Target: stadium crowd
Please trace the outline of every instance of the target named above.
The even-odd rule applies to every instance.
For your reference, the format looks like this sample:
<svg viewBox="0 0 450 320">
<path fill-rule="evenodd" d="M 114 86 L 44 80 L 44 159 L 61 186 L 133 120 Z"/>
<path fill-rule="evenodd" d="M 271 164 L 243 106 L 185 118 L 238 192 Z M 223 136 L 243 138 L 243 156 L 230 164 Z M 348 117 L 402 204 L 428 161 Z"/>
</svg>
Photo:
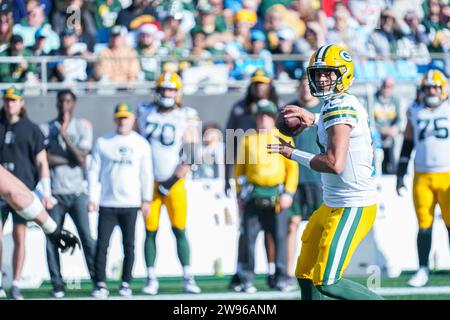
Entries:
<svg viewBox="0 0 450 320">
<path fill-rule="evenodd" d="M 189 138 L 189 122 L 199 120 L 195 110 L 183 106 L 181 78 L 177 74 L 197 67 L 219 64 L 227 66 L 229 79 L 248 79 L 250 83 L 245 96 L 233 106 L 225 129 L 274 129 L 277 112 L 286 104 L 279 100 L 273 79 L 298 79 L 298 98 L 290 103 L 318 112 L 323 102 L 311 94 L 305 71 L 307 64 L 300 59 L 276 60 L 273 55 L 284 54 L 308 57 L 325 43 L 335 43 L 353 53 L 355 66 L 355 78 L 374 79 L 374 75 L 381 76 L 382 83 L 375 96 L 374 124 L 383 156 L 382 173 L 397 173 L 395 139 L 403 130 L 405 116 L 393 94 L 396 80 L 416 80 L 430 65 L 445 70 L 449 67 L 444 58 L 430 54 L 447 52 L 450 48 L 450 6 L 447 1 L 371 1 L 258 0 L 162 1 L 132 0 L 10 1 L 2 0 L 0 4 L 0 57 L 46 56 L 65 57 L 51 62 L 47 82 L 93 81 L 133 83 L 140 80 L 156 81 L 156 100 L 135 106 L 119 103 L 114 112 L 116 131 L 93 141 L 91 124 L 86 120 L 73 117 L 77 96 L 70 90 L 60 91 L 57 96 L 58 117 L 41 126 L 42 132 L 28 137 L 28 146 L 10 137 L 24 135 L 25 128 L 38 129 L 26 116 L 22 91 L 12 86 L 5 92 L 0 122 L 4 129 L 0 139 L 15 152 L 1 152 L 1 163 L 13 173 L 24 156 L 29 160 L 23 178 L 33 190 L 39 182 L 45 206 L 58 224 L 63 224 L 66 213 L 75 221 L 94 288 L 93 296 L 107 298 L 105 264 L 111 230 L 117 224 L 121 228 L 126 261 L 119 294 L 130 297 L 134 254 L 134 229 L 139 209 L 146 220 L 145 257 L 148 275 L 144 293 L 157 295 L 159 287 L 154 268 L 160 207 L 166 205 L 177 244 L 177 253 L 183 269 L 183 290 L 190 293 L 201 293 L 190 270 L 190 248 L 186 233 L 186 205 L 184 179 L 187 171 L 192 170 L 194 178 L 224 178 L 229 193 L 231 177 L 236 181 L 242 222 L 236 270 L 229 289 L 251 293 L 257 291 L 253 283 L 255 240 L 261 229 L 265 232 L 269 287 L 282 291 L 297 289 L 293 266 L 296 232 L 301 220 L 308 220 L 323 200 L 319 174 L 303 168 L 300 176 L 297 163 L 273 154 L 269 161 L 276 166 L 270 177 L 256 166 L 244 162 L 234 168 L 205 165 L 187 167 L 183 161 L 191 160 L 192 153 L 188 152 L 179 157 L 181 146 L 204 143 L 204 156 L 223 164 L 223 146 L 219 140 L 221 128 L 212 122 L 204 127 L 203 140 Z M 21 299 L 19 283 L 24 260 L 24 238 L 26 221 L 20 220 L 11 208 L 2 207 L 3 221 L 13 212 L 14 230 L 14 281 L 9 297 Z M 21 59 L 16 62 L 0 64 L 0 83 L 42 82 L 41 65 Z M 58 250 L 48 242 L 47 255 L 54 297 L 61 298 L 66 294 L 60 270 Z M 298 147 L 318 155 L 314 128 L 291 140 Z M 258 133 L 241 141 L 241 153 L 262 153 L 260 139 L 273 139 Z M 87 211 L 100 211 L 97 242 L 89 234 Z M 117 184 L 110 182 L 119 177 L 135 178 L 127 193 Z M 100 198 L 95 200 L 93 186 L 98 183 L 106 185 Z M 125 172 L 117 166 L 136 162 L 140 164 Z M 153 159 L 146 172 L 141 164 Z M 162 63 L 174 56 L 178 57 L 175 63 Z M 93 165 L 86 164 L 89 153 L 93 158 Z M 86 58 L 98 56 L 96 63 Z M 236 148 L 233 156 L 240 157 Z"/>
<path fill-rule="evenodd" d="M 46 72 L 42 74 L 41 65 L 20 59 L 10 63 L 2 63 L 0 69 L 0 82 L 16 83 L 21 82 L 35 83 L 43 80 L 61 82 L 74 82 L 96 81 L 130 83 L 145 80 L 154 81 L 163 68 L 180 73 L 200 66 L 223 65 L 227 67 L 229 79 L 240 80 L 249 79 L 258 68 L 262 68 L 274 79 L 299 79 L 312 52 L 325 43 L 337 43 L 354 55 L 356 79 L 379 80 L 388 74 L 399 80 L 417 80 L 430 63 L 448 71 L 449 65 L 444 57 L 435 54 L 450 52 L 450 6 L 447 0 L 322 0 L 153 0 L 67 0 L 63 1 L 41 0 L 2 0 L 0 7 L 0 56 L 24 57 L 31 56 L 55 56 Z M 304 60 L 286 58 L 274 59 L 280 55 L 296 55 Z"/>
</svg>

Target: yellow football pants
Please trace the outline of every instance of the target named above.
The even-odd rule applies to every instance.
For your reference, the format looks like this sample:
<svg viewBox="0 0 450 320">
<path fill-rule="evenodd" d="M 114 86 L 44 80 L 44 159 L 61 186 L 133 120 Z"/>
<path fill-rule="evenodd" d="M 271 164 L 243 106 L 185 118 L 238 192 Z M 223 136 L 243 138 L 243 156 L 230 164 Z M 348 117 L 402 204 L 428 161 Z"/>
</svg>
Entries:
<svg viewBox="0 0 450 320">
<path fill-rule="evenodd" d="M 438 173 L 424 173 L 416 172 L 414 177 L 413 188 L 413 197 L 415 209 L 420 229 L 426 229 L 431 228 L 433 223 L 435 206 L 438 203 L 441 209 L 443 219 L 447 227 L 450 227 L 450 172 Z"/>
<path fill-rule="evenodd" d="M 338 282 L 347 266 L 357 246 L 370 230 L 375 220 L 377 209 L 377 205 L 365 207 L 343 208 L 331 208 L 322 203 L 322 206 L 314 212 L 305 229 L 302 236 L 302 245 L 300 254 L 297 261 L 296 272 L 296 277 L 302 279 L 311 279 L 315 285 L 330 285 Z"/>
<path fill-rule="evenodd" d="M 168 212 L 172 227 L 183 230 L 186 226 L 187 206 L 187 196 L 184 182 L 184 178 L 181 178 L 173 185 L 168 196 L 164 196 L 158 193 L 157 189 L 159 183 L 155 183 L 153 198 L 150 204 L 150 212 L 145 222 L 147 231 L 156 231 L 158 230 L 161 207 L 162 205 L 166 206 Z"/>
</svg>

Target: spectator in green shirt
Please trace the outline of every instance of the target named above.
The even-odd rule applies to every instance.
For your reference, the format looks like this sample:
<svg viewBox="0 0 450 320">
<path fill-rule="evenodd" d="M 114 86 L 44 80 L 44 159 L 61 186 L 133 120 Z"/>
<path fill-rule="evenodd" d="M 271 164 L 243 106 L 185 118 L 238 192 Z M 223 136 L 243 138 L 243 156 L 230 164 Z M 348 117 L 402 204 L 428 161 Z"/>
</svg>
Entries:
<svg viewBox="0 0 450 320">
<path fill-rule="evenodd" d="M 267 12 L 271 7 L 275 5 L 280 4 L 286 7 L 287 8 L 292 4 L 293 0 L 262 0 L 259 6 L 258 11 L 259 15 L 264 18 Z"/>
<path fill-rule="evenodd" d="M 21 62 L 13 63 L 0 63 L 0 82 L 7 83 L 16 83 L 37 80 L 37 69 L 35 63 L 29 63 L 25 58 Z M 32 52 L 24 46 L 24 42 L 22 37 L 18 35 L 12 35 L 9 48 L 7 50 L 0 53 L 0 56 L 21 57 L 32 56 Z"/>
<path fill-rule="evenodd" d="M 198 17 L 196 22 L 196 26 L 191 30 L 192 33 L 196 33 L 202 30 L 207 36 L 207 47 L 212 49 L 214 53 L 218 51 L 223 51 L 225 43 L 233 39 L 233 34 L 227 28 L 225 20 L 222 16 L 214 14 L 212 6 L 208 3 L 205 3 L 197 7 L 198 13 Z"/>
<path fill-rule="evenodd" d="M 138 41 L 138 45 L 136 49 L 137 53 L 140 57 L 141 69 L 144 75 L 144 80 L 149 81 L 153 81 L 156 79 L 156 75 L 160 67 L 160 63 L 157 57 L 160 53 L 161 40 L 163 36 L 162 32 L 158 28 L 155 24 L 144 24 L 139 30 Z"/>
<path fill-rule="evenodd" d="M 121 1 L 119 0 L 96 0 L 96 9 L 94 18 L 95 18 L 96 27 L 98 28 L 98 32 L 101 29 L 105 29 L 109 30 L 113 25 L 114 27 L 118 14 L 122 8 Z"/>
</svg>

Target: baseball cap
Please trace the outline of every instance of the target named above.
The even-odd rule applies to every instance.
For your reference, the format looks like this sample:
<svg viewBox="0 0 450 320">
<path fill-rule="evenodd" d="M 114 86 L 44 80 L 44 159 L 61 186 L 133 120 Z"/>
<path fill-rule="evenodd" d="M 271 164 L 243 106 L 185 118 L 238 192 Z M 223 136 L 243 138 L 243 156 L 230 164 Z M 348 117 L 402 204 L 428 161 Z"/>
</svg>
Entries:
<svg viewBox="0 0 450 320">
<path fill-rule="evenodd" d="M 23 95 L 23 90 L 21 90 L 15 87 L 16 86 L 11 86 L 5 90 L 3 97 L 5 99 L 18 100 L 22 99 Z"/>
<path fill-rule="evenodd" d="M 119 35 L 123 36 L 127 34 L 127 29 L 124 27 L 119 25 L 115 25 L 117 26 L 112 27 L 110 31 L 110 34 L 113 36 L 117 36 Z"/>
<path fill-rule="evenodd" d="M 257 41 L 257 40 L 261 41 L 265 41 L 266 39 L 266 37 L 264 33 L 260 30 L 253 30 L 251 33 L 251 41 Z"/>
<path fill-rule="evenodd" d="M 257 82 L 266 83 L 270 83 L 271 81 L 271 79 L 264 70 L 265 69 L 258 69 L 253 75 L 251 79 L 251 81 L 252 83 Z"/>
<path fill-rule="evenodd" d="M 276 114 L 278 110 L 276 104 L 271 101 L 267 99 L 261 99 L 263 100 L 259 100 L 256 105 L 256 113 L 267 113 Z"/>
<path fill-rule="evenodd" d="M 254 24 L 257 22 L 257 16 L 255 12 L 251 10 L 247 9 L 241 9 L 235 14 L 234 18 L 235 22 L 239 23 L 240 22 L 248 22 Z"/>
<path fill-rule="evenodd" d="M 128 104 L 124 103 L 119 103 L 116 107 L 114 113 L 114 117 L 117 118 L 127 118 L 133 115 L 132 109 L 131 108 Z"/>
</svg>

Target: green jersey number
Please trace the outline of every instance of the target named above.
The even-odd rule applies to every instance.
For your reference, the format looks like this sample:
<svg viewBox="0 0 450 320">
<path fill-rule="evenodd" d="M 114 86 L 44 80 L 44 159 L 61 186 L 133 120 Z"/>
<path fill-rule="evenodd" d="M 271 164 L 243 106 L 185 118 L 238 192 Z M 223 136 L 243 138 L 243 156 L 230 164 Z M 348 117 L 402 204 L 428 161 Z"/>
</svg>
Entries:
<svg viewBox="0 0 450 320">
<path fill-rule="evenodd" d="M 438 139 L 447 139 L 449 136 L 448 122 L 448 118 L 446 117 L 441 117 L 433 120 L 426 119 L 424 120 L 418 119 L 417 123 L 419 130 L 419 135 L 418 137 L 419 141 L 425 140 L 426 136 L 427 129 L 432 122 L 433 124 L 433 136 L 437 138 Z"/>
<path fill-rule="evenodd" d="M 165 146 L 170 146 L 174 144 L 175 140 L 175 126 L 171 124 L 167 123 L 166 123 L 161 126 L 161 133 L 159 137 L 160 143 Z M 150 141 L 154 133 L 159 126 L 159 123 L 153 122 L 148 122 L 147 125 L 147 132 L 148 132 L 146 137 L 148 141 Z"/>
</svg>

